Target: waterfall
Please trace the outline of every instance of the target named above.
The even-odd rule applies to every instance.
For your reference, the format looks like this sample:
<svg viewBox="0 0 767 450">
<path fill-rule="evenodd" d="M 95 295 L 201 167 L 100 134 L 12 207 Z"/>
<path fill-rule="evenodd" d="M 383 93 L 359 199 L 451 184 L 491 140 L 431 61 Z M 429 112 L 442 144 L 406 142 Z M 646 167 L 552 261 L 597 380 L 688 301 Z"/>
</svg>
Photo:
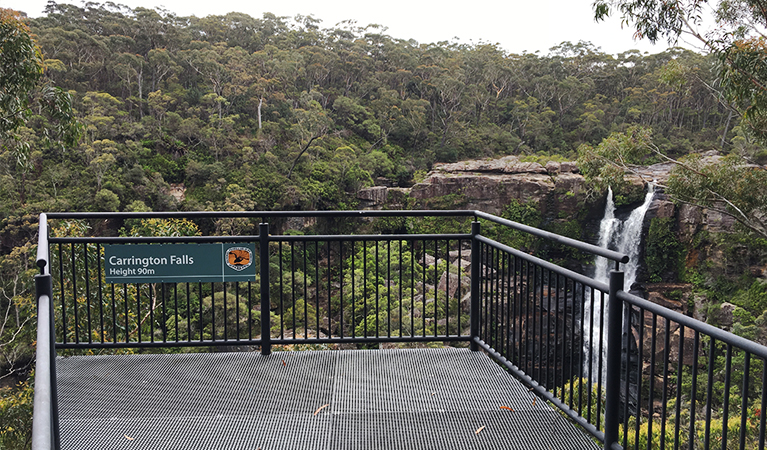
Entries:
<svg viewBox="0 0 767 450">
<path fill-rule="evenodd" d="M 629 255 L 630 261 L 621 267 L 625 273 L 624 280 L 624 288 L 629 289 L 636 280 L 643 222 L 654 195 L 654 185 L 648 183 L 648 191 L 642 205 L 633 210 L 625 220 L 621 220 L 615 216 L 615 208 L 612 189 L 608 189 L 608 195 L 603 218 L 600 223 L 598 246 L 611 249 Z M 584 328 L 584 350 L 587 362 L 584 368 L 584 376 L 601 374 L 604 387 L 604 379 L 606 367 L 606 316 L 602 316 L 602 305 L 598 298 L 595 294 L 593 306 L 593 322 L 592 318 L 592 305 L 591 301 L 585 301 L 583 321 L 585 321 Z M 609 272 L 615 268 L 615 263 L 603 257 L 597 256 L 595 262 L 595 269 L 594 278 L 598 281 L 609 284 Z M 590 341 L 600 339 L 600 317 L 603 317 L 604 326 L 601 335 L 601 352 L 591 352 Z M 590 300 L 591 296 L 589 291 L 586 298 Z"/>
</svg>

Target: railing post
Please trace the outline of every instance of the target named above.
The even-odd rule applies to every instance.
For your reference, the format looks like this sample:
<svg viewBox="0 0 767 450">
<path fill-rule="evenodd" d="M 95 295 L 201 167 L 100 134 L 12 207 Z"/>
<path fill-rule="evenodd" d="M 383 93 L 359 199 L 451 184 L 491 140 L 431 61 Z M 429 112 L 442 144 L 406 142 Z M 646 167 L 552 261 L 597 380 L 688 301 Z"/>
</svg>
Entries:
<svg viewBox="0 0 767 450">
<path fill-rule="evenodd" d="M 623 313 L 623 303 L 618 297 L 618 292 L 623 289 L 624 281 L 624 272 L 614 270 L 610 272 L 609 283 L 608 314 L 607 343 L 605 415 L 605 436 L 604 449 L 611 449 L 618 441 L 620 389 L 621 345 L 622 341 L 621 337 Z"/>
<path fill-rule="evenodd" d="M 480 321 L 480 278 L 481 250 L 479 242 L 475 237 L 480 234 L 481 230 L 480 222 L 474 220 L 471 225 L 472 242 L 471 245 L 471 266 L 470 321 L 470 349 L 477 352 L 480 348 L 474 339 L 479 337 Z"/>
<path fill-rule="evenodd" d="M 32 449 L 59 449 L 59 428 L 55 363 L 55 334 L 53 321 L 52 300 L 52 280 L 50 274 L 45 273 L 35 276 L 35 282 L 38 318 L 37 343 L 37 366 L 36 371 L 32 445 Z"/>
<path fill-rule="evenodd" d="M 269 355 L 271 352 L 271 334 L 270 311 L 271 306 L 270 299 L 270 284 L 269 280 L 270 276 L 269 265 L 269 223 L 259 223 L 259 244 L 260 266 L 260 285 L 261 307 L 261 351 L 262 355 Z"/>
</svg>

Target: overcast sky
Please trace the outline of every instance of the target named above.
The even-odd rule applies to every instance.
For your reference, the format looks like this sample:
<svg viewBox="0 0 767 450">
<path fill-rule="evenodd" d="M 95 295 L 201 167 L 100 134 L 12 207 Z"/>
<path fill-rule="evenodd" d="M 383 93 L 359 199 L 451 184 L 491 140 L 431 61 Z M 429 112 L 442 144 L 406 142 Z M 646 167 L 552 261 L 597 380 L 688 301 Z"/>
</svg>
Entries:
<svg viewBox="0 0 767 450">
<path fill-rule="evenodd" d="M 489 42 L 498 44 L 509 52 L 518 53 L 539 51 L 544 55 L 552 47 L 564 41 L 589 41 L 606 53 L 615 54 L 631 49 L 638 49 L 643 52 L 658 53 L 668 48 L 665 44 L 653 45 L 645 41 L 633 41 L 631 29 L 621 27 L 619 18 L 612 18 L 608 22 L 594 23 L 591 5 L 594 0 L 480 0 L 457 2 L 453 6 L 443 1 L 403 0 L 366 1 L 354 0 L 279 0 L 273 1 L 215 0 L 112 0 L 131 7 L 162 7 L 181 16 L 222 15 L 232 11 L 241 12 L 260 18 L 266 11 L 280 16 L 311 15 L 322 20 L 321 27 L 328 28 L 343 20 L 353 19 L 361 26 L 374 23 L 388 27 L 387 34 L 396 38 L 413 39 L 421 43 L 456 40 L 461 43 Z M 26 12 L 29 16 L 36 17 L 41 15 L 48 0 L 0 0 L 2 6 Z M 79 5 L 84 4 L 77 0 L 68 3 Z"/>
</svg>

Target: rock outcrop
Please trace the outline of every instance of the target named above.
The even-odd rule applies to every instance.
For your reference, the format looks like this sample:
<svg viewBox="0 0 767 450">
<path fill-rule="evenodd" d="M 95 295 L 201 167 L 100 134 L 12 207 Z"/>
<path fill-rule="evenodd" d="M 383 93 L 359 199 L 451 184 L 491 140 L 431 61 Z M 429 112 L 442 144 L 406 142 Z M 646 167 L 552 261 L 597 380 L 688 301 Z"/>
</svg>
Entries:
<svg viewBox="0 0 767 450">
<path fill-rule="evenodd" d="M 573 213 L 578 209 L 578 202 L 585 194 L 583 179 L 577 172 L 577 168 L 574 163 L 550 163 L 545 167 L 535 162 L 520 162 L 517 157 L 509 156 L 495 160 L 478 160 L 436 165 L 423 182 L 411 187 L 410 195 L 413 199 L 424 202 L 430 199 L 450 195 L 459 195 L 464 203 L 464 208 L 481 210 L 493 214 L 500 214 L 513 199 L 523 203 L 532 202 L 538 203 L 543 215 L 561 211 L 566 214 Z"/>
</svg>

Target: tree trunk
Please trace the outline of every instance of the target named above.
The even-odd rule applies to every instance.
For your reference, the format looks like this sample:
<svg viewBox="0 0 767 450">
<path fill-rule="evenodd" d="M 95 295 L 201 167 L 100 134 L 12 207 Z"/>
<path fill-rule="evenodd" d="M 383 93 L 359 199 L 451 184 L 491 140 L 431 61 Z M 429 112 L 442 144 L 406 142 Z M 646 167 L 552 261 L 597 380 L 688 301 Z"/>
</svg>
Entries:
<svg viewBox="0 0 767 450">
<path fill-rule="evenodd" d="M 261 130 L 262 128 L 262 121 L 261 110 L 263 102 L 263 95 L 259 100 L 257 111 L 258 121 L 258 129 Z"/>
<path fill-rule="evenodd" d="M 320 136 L 313 136 L 309 141 L 304 147 L 299 154 L 295 159 L 292 164 L 287 177 L 289 181 L 291 179 L 292 173 L 298 161 L 302 155 L 306 152 L 313 141 L 319 137 Z"/>
</svg>

